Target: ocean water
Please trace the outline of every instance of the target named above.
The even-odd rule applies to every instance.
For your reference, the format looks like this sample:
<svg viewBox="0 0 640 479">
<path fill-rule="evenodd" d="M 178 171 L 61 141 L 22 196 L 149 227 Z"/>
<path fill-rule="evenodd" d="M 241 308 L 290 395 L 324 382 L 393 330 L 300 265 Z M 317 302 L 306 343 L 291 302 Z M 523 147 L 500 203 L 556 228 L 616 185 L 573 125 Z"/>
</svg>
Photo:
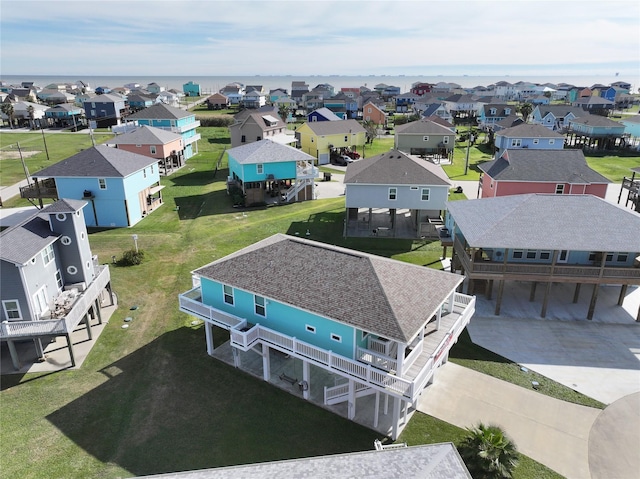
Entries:
<svg viewBox="0 0 640 479">
<path fill-rule="evenodd" d="M 635 92 L 640 82 L 640 74 L 633 78 L 619 77 L 614 73 L 610 75 L 572 75 L 562 76 L 558 75 L 492 76 L 450 76 L 428 75 L 421 76 L 413 75 L 375 75 L 361 76 L 321 75 L 295 76 L 291 75 L 279 76 L 148 76 L 125 75 L 119 76 L 101 76 L 21 75 L 3 75 L 0 79 L 9 84 L 19 84 L 24 81 L 33 81 L 36 85 L 43 87 L 51 83 L 66 83 L 81 80 L 89 84 L 91 88 L 106 86 L 112 88 L 131 83 L 139 83 L 142 87 L 154 82 L 168 89 L 174 88 L 182 91 L 182 86 L 189 81 L 200 84 L 202 91 L 208 94 L 218 91 L 230 82 L 237 82 L 247 85 L 262 85 L 266 91 L 282 88 L 290 92 L 292 81 L 304 81 L 312 88 L 319 84 L 328 83 L 337 91 L 341 88 L 366 86 L 370 88 L 381 83 L 400 87 L 402 92 L 408 92 L 414 82 L 452 82 L 468 88 L 480 85 L 485 86 L 503 80 L 513 83 L 520 81 L 539 83 L 566 83 L 578 86 L 590 86 L 597 83 L 607 85 L 616 81 L 625 81 L 631 83 Z"/>
</svg>

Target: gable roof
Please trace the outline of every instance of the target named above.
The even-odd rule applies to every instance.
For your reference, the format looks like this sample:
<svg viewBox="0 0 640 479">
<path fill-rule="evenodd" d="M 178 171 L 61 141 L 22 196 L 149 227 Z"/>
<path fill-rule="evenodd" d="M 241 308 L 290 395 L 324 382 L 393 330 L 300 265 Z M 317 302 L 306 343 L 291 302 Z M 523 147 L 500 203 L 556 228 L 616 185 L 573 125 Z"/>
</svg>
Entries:
<svg viewBox="0 0 640 479">
<path fill-rule="evenodd" d="M 279 115 L 275 107 L 269 105 L 269 108 L 261 109 L 257 111 L 245 110 L 233 116 L 237 123 L 230 125 L 230 129 L 240 128 L 247 123 L 253 122 L 259 126 L 264 131 L 271 129 L 283 129 L 286 125 Z"/>
<path fill-rule="evenodd" d="M 369 158 L 361 159 L 348 165 L 343 184 L 372 184 L 395 185 L 421 185 L 450 186 L 451 183 L 441 167 L 425 160 L 417 160 L 397 150 L 390 150 L 389 152 Z"/>
<path fill-rule="evenodd" d="M 316 135 L 326 135 L 352 133 L 364 133 L 366 131 L 358 121 L 353 119 L 347 119 L 349 120 L 316 122 L 307 122 L 303 125 L 307 125 Z"/>
<path fill-rule="evenodd" d="M 287 145 L 283 145 L 275 142 L 270 139 L 265 139 L 258 141 L 232 148 L 227 150 L 230 157 L 232 157 L 240 164 L 249 164 L 272 163 L 287 161 L 314 161 L 314 157 L 297 149 Z"/>
<path fill-rule="evenodd" d="M 451 129 L 427 119 L 424 118 L 419 120 L 402 125 L 396 126 L 396 135 L 405 134 L 445 135 L 451 135 L 455 133 Z"/>
<path fill-rule="evenodd" d="M 460 201 L 447 202 L 447 208 L 471 247 L 492 248 L 590 251 L 620 251 L 640 252 L 640 215 L 591 195 L 525 194 Z"/>
<path fill-rule="evenodd" d="M 607 127 L 612 128 L 619 127 L 624 128 L 623 124 L 600 115 L 589 115 L 580 117 L 570 120 L 570 124 L 579 124 L 587 126 L 598 127 Z"/>
<path fill-rule="evenodd" d="M 131 132 L 120 135 L 118 135 L 107 143 L 118 145 L 128 145 L 132 144 L 139 145 L 145 145 L 166 144 L 176 140 L 181 139 L 181 135 L 159 128 L 153 127 L 146 125 L 142 125 Z"/>
<path fill-rule="evenodd" d="M 277 234 L 194 271 L 197 275 L 257 294 L 394 340 L 407 343 L 435 313 L 445 299 L 463 281 L 461 276 L 352 250 L 282 234 Z M 286 265 L 287 269 L 278 275 L 278 281 L 273 280 L 273 265 Z"/>
<path fill-rule="evenodd" d="M 540 124 L 533 124 L 521 123 L 521 124 L 502 130 L 496 133 L 496 136 L 526 138 L 564 138 L 564 136 Z"/>
<path fill-rule="evenodd" d="M 169 106 L 165 104 L 159 103 L 143 109 L 127 117 L 127 120 L 150 119 L 180 119 L 195 116 L 192 112 L 185 111 L 181 109 Z"/>
<path fill-rule="evenodd" d="M 113 177 L 124 178 L 144 168 L 157 163 L 157 159 L 102 145 L 98 145 L 80 152 L 72 156 L 46 168 L 32 175 L 34 177 L 75 177 L 104 178 Z"/>
<path fill-rule="evenodd" d="M 38 210 L 19 223 L 0 232 L 0 242 L 2 246 L 0 250 L 0 259 L 19 265 L 27 263 L 31 258 L 57 239 L 59 235 L 51 231 L 48 219 L 48 213 L 72 213 L 84 207 L 87 203 L 81 200 L 63 199 L 49 205 L 42 210 Z"/>
<path fill-rule="evenodd" d="M 479 168 L 494 180 L 501 181 L 521 181 L 558 182 L 578 184 L 611 183 L 608 179 L 589 167 L 582 151 L 577 149 L 555 150 L 520 149 L 507 149 L 498 159 L 479 164 Z"/>
<path fill-rule="evenodd" d="M 343 120 L 339 117 L 332 111 L 328 108 L 324 107 L 322 107 L 315 110 L 308 115 L 310 116 L 314 114 L 314 113 L 319 115 L 323 117 L 328 121 L 341 121 Z"/>
<path fill-rule="evenodd" d="M 122 97 L 116 94 L 111 94 L 105 93 L 107 94 L 103 94 L 90 97 L 84 102 L 95 103 L 108 103 L 121 102 L 125 100 Z"/>
<path fill-rule="evenodd" d="M 534 108 L 534 110 L 537 108 L 543 118 L 548 114 L 552 114 L 555 118 L 563 118 L 570 113 L 573 113 L 574 116 L 583 116 L 590 113 L 585 112 L 582 108 L 566 105 L 539 105 Z"/>
</svg>

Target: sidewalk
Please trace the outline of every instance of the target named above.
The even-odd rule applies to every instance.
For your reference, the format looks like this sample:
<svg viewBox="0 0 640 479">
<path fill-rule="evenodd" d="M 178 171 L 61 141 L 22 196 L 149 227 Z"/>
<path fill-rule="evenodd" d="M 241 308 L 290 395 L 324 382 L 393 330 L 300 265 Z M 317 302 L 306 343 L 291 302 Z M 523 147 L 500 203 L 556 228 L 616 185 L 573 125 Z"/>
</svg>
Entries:
<svg viewBox="0 0 640 479">
<path fill-rule="evenodd" d="M 587 479 L 591 477 L 589 469 L 589 436 L 592 427 L 602 412 L 598 409 L 567 403 L 477 372 L 449 362 L 437 370 L 434 383 L 426 389 L 418 401 L 417 410 L 463 428 L 472 427 L 480 421 L 501 426 L 514 441 L 519 451 L 570 479 Z M 615 426 L 609 423 L 605 426 L 605 430 Z"/>
</svg>

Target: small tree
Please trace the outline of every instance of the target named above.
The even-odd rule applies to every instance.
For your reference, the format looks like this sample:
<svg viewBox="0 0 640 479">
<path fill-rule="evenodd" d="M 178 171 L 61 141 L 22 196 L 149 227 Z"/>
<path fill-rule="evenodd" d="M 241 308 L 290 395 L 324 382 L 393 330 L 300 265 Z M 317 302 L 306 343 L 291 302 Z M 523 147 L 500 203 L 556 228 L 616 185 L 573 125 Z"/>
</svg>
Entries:
<svg viewBox="0 0 640 479">
<path fill-rule="evenodd" d="M 525 123 L 526 123 L 529 116 L 532 113 L 533 109 L 533 104 L 527 102 L 522 104 L 518 107 L 518 110 L 522 116 Z"/>
<path fill-rule="evenodd" d="M 480 422 L 475 428 L 467 429 L 468 433 L 459 446 L 458 450 L 469 471 L 474 479 L 511 479 L 518 461 L 518 453 L 515 445 L 500 427 L 491 425 L 487 426 Z"/>
<path fill-rule="evenodd" d="M 35 109 L 32 104 L 27 107 L 27 109 L 29 120 L 30 128 L 35 130 Z"/>
<path fill-rule="evenodd" d="M 373 121 L 369 120 L 365 120 L 362 124 L 366 131 L 366 137 L 367 143 L 373 143 L 373 141 L 377 134 L 377 126 Z"/>
<path fill-rule="evenodd" d="M 14 116 L 15 111 L 12 103 L 6 102 L 8 103 L 3 103 L 0 107 L 0 109 L 4 115 L 6 115 L 9 122 L 10 127 L 13 128 Z"/>
<path fill-rule="evenodd" d="M 119 264 L 123 266 L 130 266 L 137 265 L 141 264 L 144 258 L 144 252 L 141 250 L 132 249 L 124 252 Z"/>
</svg>

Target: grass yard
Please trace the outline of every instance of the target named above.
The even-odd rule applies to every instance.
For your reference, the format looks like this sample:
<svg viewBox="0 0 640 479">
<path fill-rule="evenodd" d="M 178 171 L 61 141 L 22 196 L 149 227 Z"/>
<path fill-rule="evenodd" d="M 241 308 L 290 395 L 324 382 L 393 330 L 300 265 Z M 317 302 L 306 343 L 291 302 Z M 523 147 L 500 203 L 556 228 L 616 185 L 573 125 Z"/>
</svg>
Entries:
<svg viewBox="0 0 640 479">
<path fill-rule="evenodd" d="M 621 183 L 624 176 L 629 177 L 632 175 L 631 168 L 636 168 L 640 167 L 640 153 L 628 153 L 635 156 L 607 156 L 585 155 L 588 165 L 595 170 L 615 183 Z"/>
<path fill-rule="evenodd" d="M 245 210 L 246 216 L 233 208 L 225 190 L 226 154 L 215 178 L 213 170 L 230 139 L 226 128 L 200 128 L 199 155 L 187 161 L 187 166 L 171 177 L 162 177 L 164 205 L 133 228 L 91 231 L 91 248 L 103 263 L 133 247 L 131 234 L 138 234 L 138 246 L 146 253 L 143 265 L 132 267 L 112 267 L 111 274 L 120 306 L 81 369 L 48 375 L 10 376 L 2 377 L 0 442 L 5 445 L 0 464 L 4 477 L 92 477 L 111 478 L 371 449 L 377 433 L 320 409 L 206 356 L 203 325 L 191 325 L 192 317 L 178 311 L 177 296 L 191 287 L 190 271 L 275 233 L 294 233 L 309 230 L 313 239 L 421 265 L 439 267 L 441 250 L 438 242 L 369 238 L 343 238 L 344 197 L 288 205 Z M 529 388 L 533 373 L 523 374 L 514 363 L 474 345 L 465 334 L 451 351 L 451 361 Z M 415 444 L 460 440 L 462 430 L 417 412 L 400 439 Z M 603 406 L 538 375 L 542 393 L 594 407 Z M 560 477 L 524 456 L 516 478 Z M 382 152 L 392 147 L 394 138 L 375 140 L 371 150 Z M 126 316 L 134 317 L 128 330 L 119 328 Z M 227 339 L 222 331 L 215 337 L 218 344 Z"/>
<path fill-rule="evenodd" d="M 91 138 L 88 133 L 45 133 L 44 141 L 42 132 L 32 133 L 12 133 L 5 130 L 0 131 L 0 186 L 8 186 L 25 179 L 25 174 L 17 146 L 18 142 L 29 173 L 34 173 L 46 167 L 58 162 L 92 146 Z M 113 136 L 112 134 L 94 133 L 96 144 L 101 144 Z M 49 154 L 49 159 L 47 159 L 47 149 Z"/>
</svg>

